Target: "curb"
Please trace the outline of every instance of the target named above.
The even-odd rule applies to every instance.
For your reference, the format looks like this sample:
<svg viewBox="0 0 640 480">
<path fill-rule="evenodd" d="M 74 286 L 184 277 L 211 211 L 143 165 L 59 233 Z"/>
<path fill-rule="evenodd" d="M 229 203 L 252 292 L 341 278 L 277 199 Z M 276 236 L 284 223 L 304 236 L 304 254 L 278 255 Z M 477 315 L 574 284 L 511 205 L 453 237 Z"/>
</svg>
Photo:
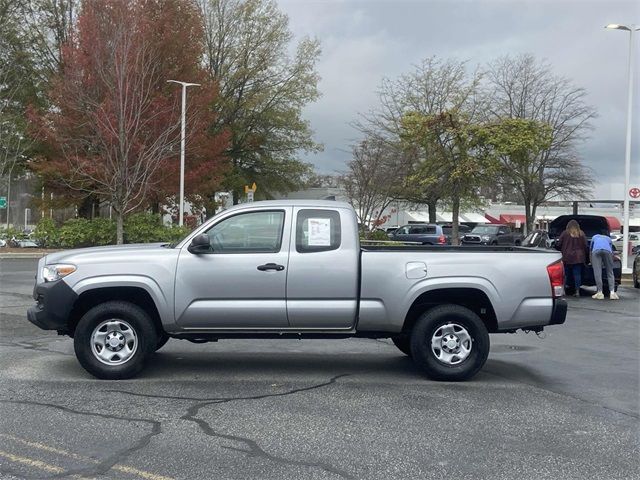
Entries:
<svg viewBox="0 0 640 480">
<path fill-rule="evenodd" d="M 0 259 L 39 259 L 47 255 L 47 253 L 0 253 Z"/>
</svg>

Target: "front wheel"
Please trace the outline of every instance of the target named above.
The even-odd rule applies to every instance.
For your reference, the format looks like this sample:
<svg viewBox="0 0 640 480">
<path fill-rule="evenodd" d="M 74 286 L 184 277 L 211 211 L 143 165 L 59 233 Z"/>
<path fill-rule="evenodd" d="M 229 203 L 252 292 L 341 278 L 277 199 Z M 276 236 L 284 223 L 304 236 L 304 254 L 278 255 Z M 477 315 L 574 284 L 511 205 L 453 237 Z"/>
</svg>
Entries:
<svg viewBox="0 0 640 480">
<path fill-rule="evenodd" d="M 472 311 L 459 305 L 442 305 L 431 309 L 421 315 L 414 326 L 411 336 L 411 347 L 412 357 L 417 366 L 423 370 L 428 377 L 435 380 L 452 381 L 466 380 L 472 377 L 482 368 L 488 356 L 490 345 L 488 332 L 482 320 Z"/>
<path fill-rule="evenodd" d="M 109 301 L 98 305 L 88 311 L 80 320 L 75 330 L 74 337 L 74 348 L 76 356 L 83 368 L 96 377 L 102 379 L 124 379 L 133 377 L 142 370 L 145 358 L 157 348 L 158 339 L 151 319 L 143 309 L 132 303 L 121 301 Z"/>
</svg>

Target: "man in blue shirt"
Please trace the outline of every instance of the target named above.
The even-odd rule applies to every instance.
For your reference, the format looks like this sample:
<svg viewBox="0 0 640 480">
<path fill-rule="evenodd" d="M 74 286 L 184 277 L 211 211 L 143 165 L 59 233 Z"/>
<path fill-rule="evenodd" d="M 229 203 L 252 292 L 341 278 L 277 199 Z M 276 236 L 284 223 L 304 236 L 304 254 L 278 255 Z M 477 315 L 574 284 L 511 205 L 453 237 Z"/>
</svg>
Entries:
<svg viewBox="0 0 640 480">
<path fill-rule="evenodd" d="M 602 274 L 603 264 L 606 271 L 610 293 L 610 299 L 615 300 L 619 299 L 615 291 L 615 280 L 613 272 L 613 248 L 611 238 L 607 235 L 603 235 L 597 234 L 592 237 L 591 246 L 591 261 L 595 280 L 597 287 L 597 292 L 591 297 L 600 300 L 604 299 L 603 289 Z"/>
</svg>

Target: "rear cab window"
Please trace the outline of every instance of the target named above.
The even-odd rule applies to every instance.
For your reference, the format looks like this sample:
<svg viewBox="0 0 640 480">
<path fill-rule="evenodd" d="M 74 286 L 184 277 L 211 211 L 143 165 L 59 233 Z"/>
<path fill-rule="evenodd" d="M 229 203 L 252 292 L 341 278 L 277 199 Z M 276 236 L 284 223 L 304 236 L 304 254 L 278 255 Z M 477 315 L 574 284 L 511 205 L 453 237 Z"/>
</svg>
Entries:
<svg viewBox="0 0 640 480">
<path fill-rule="evenodd" d="M 311 209 L 302 209 L 297 212 L 295 241 L 296 247 L 296 251 L 300 253 L 308 253 L 329 251 L 338 249 L 341 244 L 341 224 L 339 211 L 333 210 Z"/>
</svg>

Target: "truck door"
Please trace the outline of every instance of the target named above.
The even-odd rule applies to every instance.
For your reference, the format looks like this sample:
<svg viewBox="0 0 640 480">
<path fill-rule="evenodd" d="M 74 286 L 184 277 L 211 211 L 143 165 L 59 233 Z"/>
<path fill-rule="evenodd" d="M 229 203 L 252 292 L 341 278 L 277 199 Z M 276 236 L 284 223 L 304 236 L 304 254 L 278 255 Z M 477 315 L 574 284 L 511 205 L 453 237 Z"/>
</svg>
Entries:
<svg viewBox="0 0 640 480">
<path fill-rule="evenodd" d="M 211 252 L 194 254 L 188 251 L 186 244 L 180 253 L 176 274 L 175 293 L 175 313 L 179 326 L 192 329 L 279 328 L 288 327 L 286 308 L 286 277 L 288 269 L 288 249 L 290 236 L 292 207 L 271 209 L 267 208 L 234 212 L 218 221 L 205 232 L 210 238 Z"/>
<path fill-rule="evenodd" d="M 295 207 L 293 214 L 293 225 L 290 250 L 287 284 L 287 305 L 288 317 L 291 327 L 314 329 L 348 329 L 354 326 L 357 311 L 360 253 L 355 215 L 350 209 L 311 208 Z"/>
<path fill-rule="evenodd" d="M 513 242 L 513 237 L 510 233 L 510 231 L 508 227 L 500 227 L 497 233 L 497 240 L 498 244 L 504 245 L 507 244 L 512 244 Z"/>
</svg>

